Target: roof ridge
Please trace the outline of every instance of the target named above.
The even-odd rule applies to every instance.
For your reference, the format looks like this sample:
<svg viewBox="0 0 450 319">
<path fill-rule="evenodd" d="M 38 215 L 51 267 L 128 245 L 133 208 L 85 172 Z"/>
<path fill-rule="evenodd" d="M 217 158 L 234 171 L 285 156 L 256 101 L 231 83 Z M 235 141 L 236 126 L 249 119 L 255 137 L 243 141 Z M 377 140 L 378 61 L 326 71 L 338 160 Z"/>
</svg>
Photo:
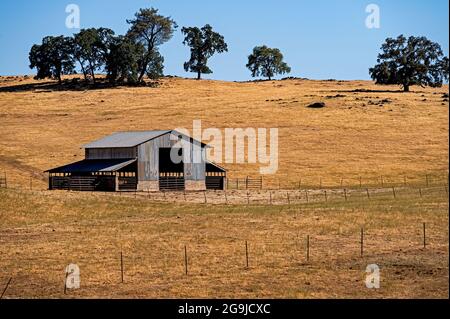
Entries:
<svg viewBox="0 0 450 319">
<path fill-rule="evenodd" d="M 184 136 L 192 141 L 196 141 L 205 147 L 207 145 L 199 141 L 190 136 L 178 131 L 173 129 L 174 130 L 161 130 L 139 131 L 123 131 L 115 132 L 111 134 L 104 137 L 83 145 L 82 148 L 86 149 L 105 148 L 128 148 L 135 147 L 160 137 L 168 134 L 172 134 L 176 133 Z"/>
</svg>

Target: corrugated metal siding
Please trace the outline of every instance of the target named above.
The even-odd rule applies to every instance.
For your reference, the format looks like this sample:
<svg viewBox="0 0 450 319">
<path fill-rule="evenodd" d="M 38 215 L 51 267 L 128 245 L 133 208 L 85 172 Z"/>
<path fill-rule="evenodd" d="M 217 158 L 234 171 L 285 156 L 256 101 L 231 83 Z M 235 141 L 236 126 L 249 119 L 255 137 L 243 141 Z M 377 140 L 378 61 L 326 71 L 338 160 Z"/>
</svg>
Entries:
<svg viewBox="0 0 450 319">
<path fill-rule="evenodd" d="M 158 156 L 159 152 L 158 151 L 157 140 L 153 140 L 138 146 L 138 177 L 139 181 L 158 181 L 159 177 L 159 167 Z"/>
<path fill-rule="evenodd" d="M 138 175 L 139 181 L 155 181 L 159 180 L 159 148 L 170 148 L 176 142 L 170 138 L 176 138 L 176 135 L 171 134 L 167 134 L 138 146 Z M 205 180 L 205 176 L 206 164 L 201 154 L 207 151 L 203 148 L 199 147 L 195 147 L 195 149 L 191 143 L 191 156 L 193 156 L 194 148 L 201 160 L 201 163 L 189 163 L 185 164 L 184 170 L 185 178 L 186 180 L 199 181 Z M 192 162 L 192 159 L 189 160 Z"/>
<path fill-rule="evenodd" d="M 85 158 L 88 159 L 131 159 L 137 157 L 137 148 L 133 147 L 134 148 L 90 148 L 85 150 Z"/>
<path fill-rule="evenodd" d="M 198 145 L 194 147 L 194 144 L 190 144 L 190 151 L 191 157 L 189 163 L 185 163 L 185 176 L 186 180 L 197 181 L 201 181 L 205 179 L 206 164 L 202 155 L 206 150 Z M 199 159 L 201 162 L 194 163 L 193 159 Z"/>
</svg>

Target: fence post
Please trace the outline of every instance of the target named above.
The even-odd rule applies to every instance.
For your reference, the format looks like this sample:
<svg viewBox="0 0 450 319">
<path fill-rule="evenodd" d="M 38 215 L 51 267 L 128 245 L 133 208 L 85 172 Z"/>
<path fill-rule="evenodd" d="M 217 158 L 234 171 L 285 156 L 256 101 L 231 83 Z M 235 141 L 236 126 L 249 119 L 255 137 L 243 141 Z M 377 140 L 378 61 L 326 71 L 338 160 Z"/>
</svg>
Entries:
<svg viewBox="0 0 450 319">
<path fill-rule="evenodd" d="M 120 253 L 120 257 L 121 273 L 121 283 L 124 283 L 124 271 L 123 258 L 123 254 L 122 249 Z"/>
<path fill-rule="evenodd" d="M 204 196 L 204 204 L 208 204 L 207 203 L 206 191 L 203 192 Z"/>
<path fill-rule="evenodd" d="M 246 180 L 246 188 L 248 191 L 248 182 L 249 178 L 247 175 Z"/>
<path fill-rule="evenodd" d="M 225 203 L 228 204 L 227 193 L 226 189 L 224 193 L 225 197 Z"/>
<path fill-rule="evenodd" d="M 347 191 L 345 188 L 344 191 L 345 201 L 349 200 L 347 198 Z"/>
<path fill-rule="evenodd" d="M 325 201 L 328 202 L 327 192 L 325 189 L 324 193 L 325 197 Z"/>
<path fill-rule="evenodd" d="M 368 199 L 370 200 L 370 198 L 369 189 L 367 188 L 366 190 Z"/>
<path fill-rule="evenodd" d="M 307 255 L 306 259 L 308 263 L 310 259 L 310 237 L 311 236 L 307 235 Z"/>
<path fill-rule="evenodd" d="M 426 223 L 423 223 L 423 244 L 425 250 L 426 248 Z"/>
<path fill-rule="evenodd" d="M 307 203 L 309 203 L 309 201 L 308 190 L 305 190 L 306 198 Z"/>
<path fill-rule="evenodd" d="M 4 295 L 5 294 L 7 289 L 8 289 L 9 285 L 12 280 L 12 277 L 10 277 L 1 295 L 0 294 L 0 299 L 2 299 Z"/>
<path fill-rule="evenodd" d="M 66 294 L 67 290 L 67 279 L 69 274 L 67 270 L 67 267 L 65 270 L 64 288 L 64 294 Z"/>
<path fill-rule="evenodd" d="M 362 187 L 362 178 L 363 177 L 359 176 L 360 186 L 361 189 Z"/>
<path fill-rule="evenodd" d="M 396 199 L 396 194 L 395 187 L 392 188 L 393 192 L 394 199 Z"/>
<path fill-rule="evenodd" d="M 419 194 L 422 199 L 422 191 L 420 187 L 419 189 Z"/>
<path fill-rule="evenodd" d="M 184 255 L 185 259 L 185 274 L 188 275 L 188 259 L 187 250 L 187 246 L 185 245 L 184 249 L 185 257 Z"/>
<path fill-rule="evenodd" d="M 290 199 L 289 192 L 287 192 L 287 197 L 288 205 L 290 205 L 291 204 Z"/>
<path fill-rule="evenodd" d="M 249 206 L 250 203 L 249 192 L 247 189 L 247 203 Z"/>
<path fill-rule="evenodd" d="M 245 245 L 246 257 L 246 267 L 248 270 L 249 266 L 248 247 L 248 243 L 249 242 L 245 241 Z"/>
<path fill-rule="evenodd" d="M 364 255 L 364 229 L 362 226 L 360 236 L 360 246 L 361 244 L 360 249 L 361 257 L 365 256 Z"/>
<path fill-rule="evenodd" d="M 269 202 L 271 206 L 272 204 L 272 193 L 273 192 L 269 191 Z"/>
</svg>

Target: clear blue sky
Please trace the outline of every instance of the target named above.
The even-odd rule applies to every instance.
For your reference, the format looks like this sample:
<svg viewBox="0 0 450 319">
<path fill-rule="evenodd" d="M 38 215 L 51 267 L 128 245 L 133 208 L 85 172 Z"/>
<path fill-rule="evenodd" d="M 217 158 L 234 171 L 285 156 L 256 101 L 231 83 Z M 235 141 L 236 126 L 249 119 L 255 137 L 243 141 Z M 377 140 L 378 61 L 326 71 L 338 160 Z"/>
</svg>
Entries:
<svg viewBox="0 0 450 319">
<path fill-rule="evenodd" d="M 79 5 L 81 12 L 81 28 L 107 26 L 119 34 L 124 34 L 129 26 L 125 23 L 140 8 L 152 6 L 159 9 L 162 14 L 171 16 L 180 26 L 172 40 L 160 49 L 165 58 L 165 74 L 184 76 L 196 76 L 183 71 L 183 64 L 188 58 L 190 50 L 182 45 L 182 36 L 179 29 L 183 26 L 202 26 L 208 22 L 216 31 L 223 34 L 229 46 L 229 53 L 214 56 L 210 62 L 213 72 L 208 78 L 227 80 L 250 80 L 250 73 L 245 67 L 248 55 L 254 46 L 263 44 L 280 48 L 292 70 L 291 75 L 316 79 L 368 79 L 368 68 L 374 65 L 383 39 L 401 34 L 418 36 L 423 35 L 436 42 L 440 43 L 447 56 L 449 49 L 449 0 L 272 0 L 225 0 L 221 1 L 203 0 L 73 0 L 69 1 L 55 0 L 30 1 L 26 0 L 1 0 L 0 5 L 0 75 L 33 74 L 28 67 L 28 54 L 30 47 L 47 35 L 70 35 L 78 30 L 66 29 L 66 5 L 73 3 Z M 381 9 L 381 29 L 369 29 L 365 27 L 366 5 L 376 3 Z"/>
</svg>

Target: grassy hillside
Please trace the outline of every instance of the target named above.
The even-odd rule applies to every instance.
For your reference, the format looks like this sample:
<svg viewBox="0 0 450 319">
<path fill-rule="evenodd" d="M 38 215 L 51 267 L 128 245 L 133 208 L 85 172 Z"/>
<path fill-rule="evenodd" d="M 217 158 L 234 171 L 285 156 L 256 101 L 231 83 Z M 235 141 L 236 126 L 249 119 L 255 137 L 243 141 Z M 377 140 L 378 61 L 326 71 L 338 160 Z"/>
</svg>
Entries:
<svg viewBox="0 0 450 319">
<path fill-rule="evenodd" d="M 411 178 L 448 169 L 448 99 L 442 95 L 448 91 L 448 86 L 438 89 L 414 87 L 412 93 L 402 93 L 397 86 L 378 86 L 366 81 L 325 81 L 295 80 L 237 83 L 214 81 L 202 81 L 174 78 L 163 79 L 158 88 L 122 88 L 87 90 L 66 89 L 60 91 L 52 82 L 38 81 L 21 77 L 2 77 L 0 81 L 0 171 L 9 170 L 11 183 L 29 184 L 30 175 L 58 165 L 78 160 L 84 156 L 80 145 L 116 131 L 166 129 L 181 127 L 191 128 L 193 119 L 201 119 L 204 127 L 256 127 L 279 127 L 280 164 L 277 176 L 267 176 L 266 181 L 276 183 L 281 179 L 296 183 L 301 177 L 304 183 L 315 184 L 322 178 L 324 183 L 335 184 L 345 177 L 347 184 L 356 184 L 359 174 L 366 178 L 374 178 L 384 175 L 403 180 L 404 174 Z M 259 165 L 225 165 L 230 171 L 230 177 L 259 176 Z M 324 101 L 328 107 L 322 109 L 308 109 L 307 104 Z M 34 184 L 44 188 L 46 183 L 36 180 Z"/>
<path fill-rule="evenodd" d="M 444 96 L 448 88 L 432 89 L 415 88 L 412 93 L 403 93 L 396 87 L 380 87 L 365 81 L 322 81 L 296 80 L 240 83 L 164 78 L 159 87 L 86 89 L 76 86 L 60 88 L 53 82 L 37 81 L 22 77 L 2 77 L 0 81 L 0 173 L 7 172 L 8 188 L 0 190 L 0 290 L 12 278 L 4 298 L 42 297 L 167 298 L 223 297 L 232 298 L 272 297 L 287 298 L 448 298 L 448 97 Z M 47 191 L 43 170 L 83 158 L 82 144 L 117 131 L 159 129 L 190 128 L 194 119 L 202 119 L 204 127 L 263 127 L 280 129 L 280 162 L 278 175 L 265 177 L 265 186 L 286 188 L 294 186 L 302 179 L 302 186 L 340 187 L 332 190 L 229 191 L 203 194 L 114 194 Z M 63 294 L 64 267 L 70 263 L 77 263 L 81 271 L 81 289 Z M 364 285 L 366 265 L 373 263 L 381 267 L 381 290 L 369 290 Z M 259 176 L 258 165 L 225 165 L 231 177 Z M 120 251 L 124 256 L 124 283 L 120 283 Z M 308 104 L 321 101 L 327 103 L 324 109 L 309 109 Z M 188 275 L 184 274 L 184 247 L 188 250 Z M 364 253 L 361 257 L 360 229 L 364 227 Z M 306 260 L 306 238 L 310 235 L 310 260 Z M 245 267 L 245 241 L 248 241 L 249 267 Z M 423 223 L 426 223 L 427 247 L 423 248 Z M 344 191 L 340 184 L 355 187 Z M 360 175 L 365 187 L 359 189 Z M 391 190 L 388 183 L 400 184 Z"/>
</svg>

